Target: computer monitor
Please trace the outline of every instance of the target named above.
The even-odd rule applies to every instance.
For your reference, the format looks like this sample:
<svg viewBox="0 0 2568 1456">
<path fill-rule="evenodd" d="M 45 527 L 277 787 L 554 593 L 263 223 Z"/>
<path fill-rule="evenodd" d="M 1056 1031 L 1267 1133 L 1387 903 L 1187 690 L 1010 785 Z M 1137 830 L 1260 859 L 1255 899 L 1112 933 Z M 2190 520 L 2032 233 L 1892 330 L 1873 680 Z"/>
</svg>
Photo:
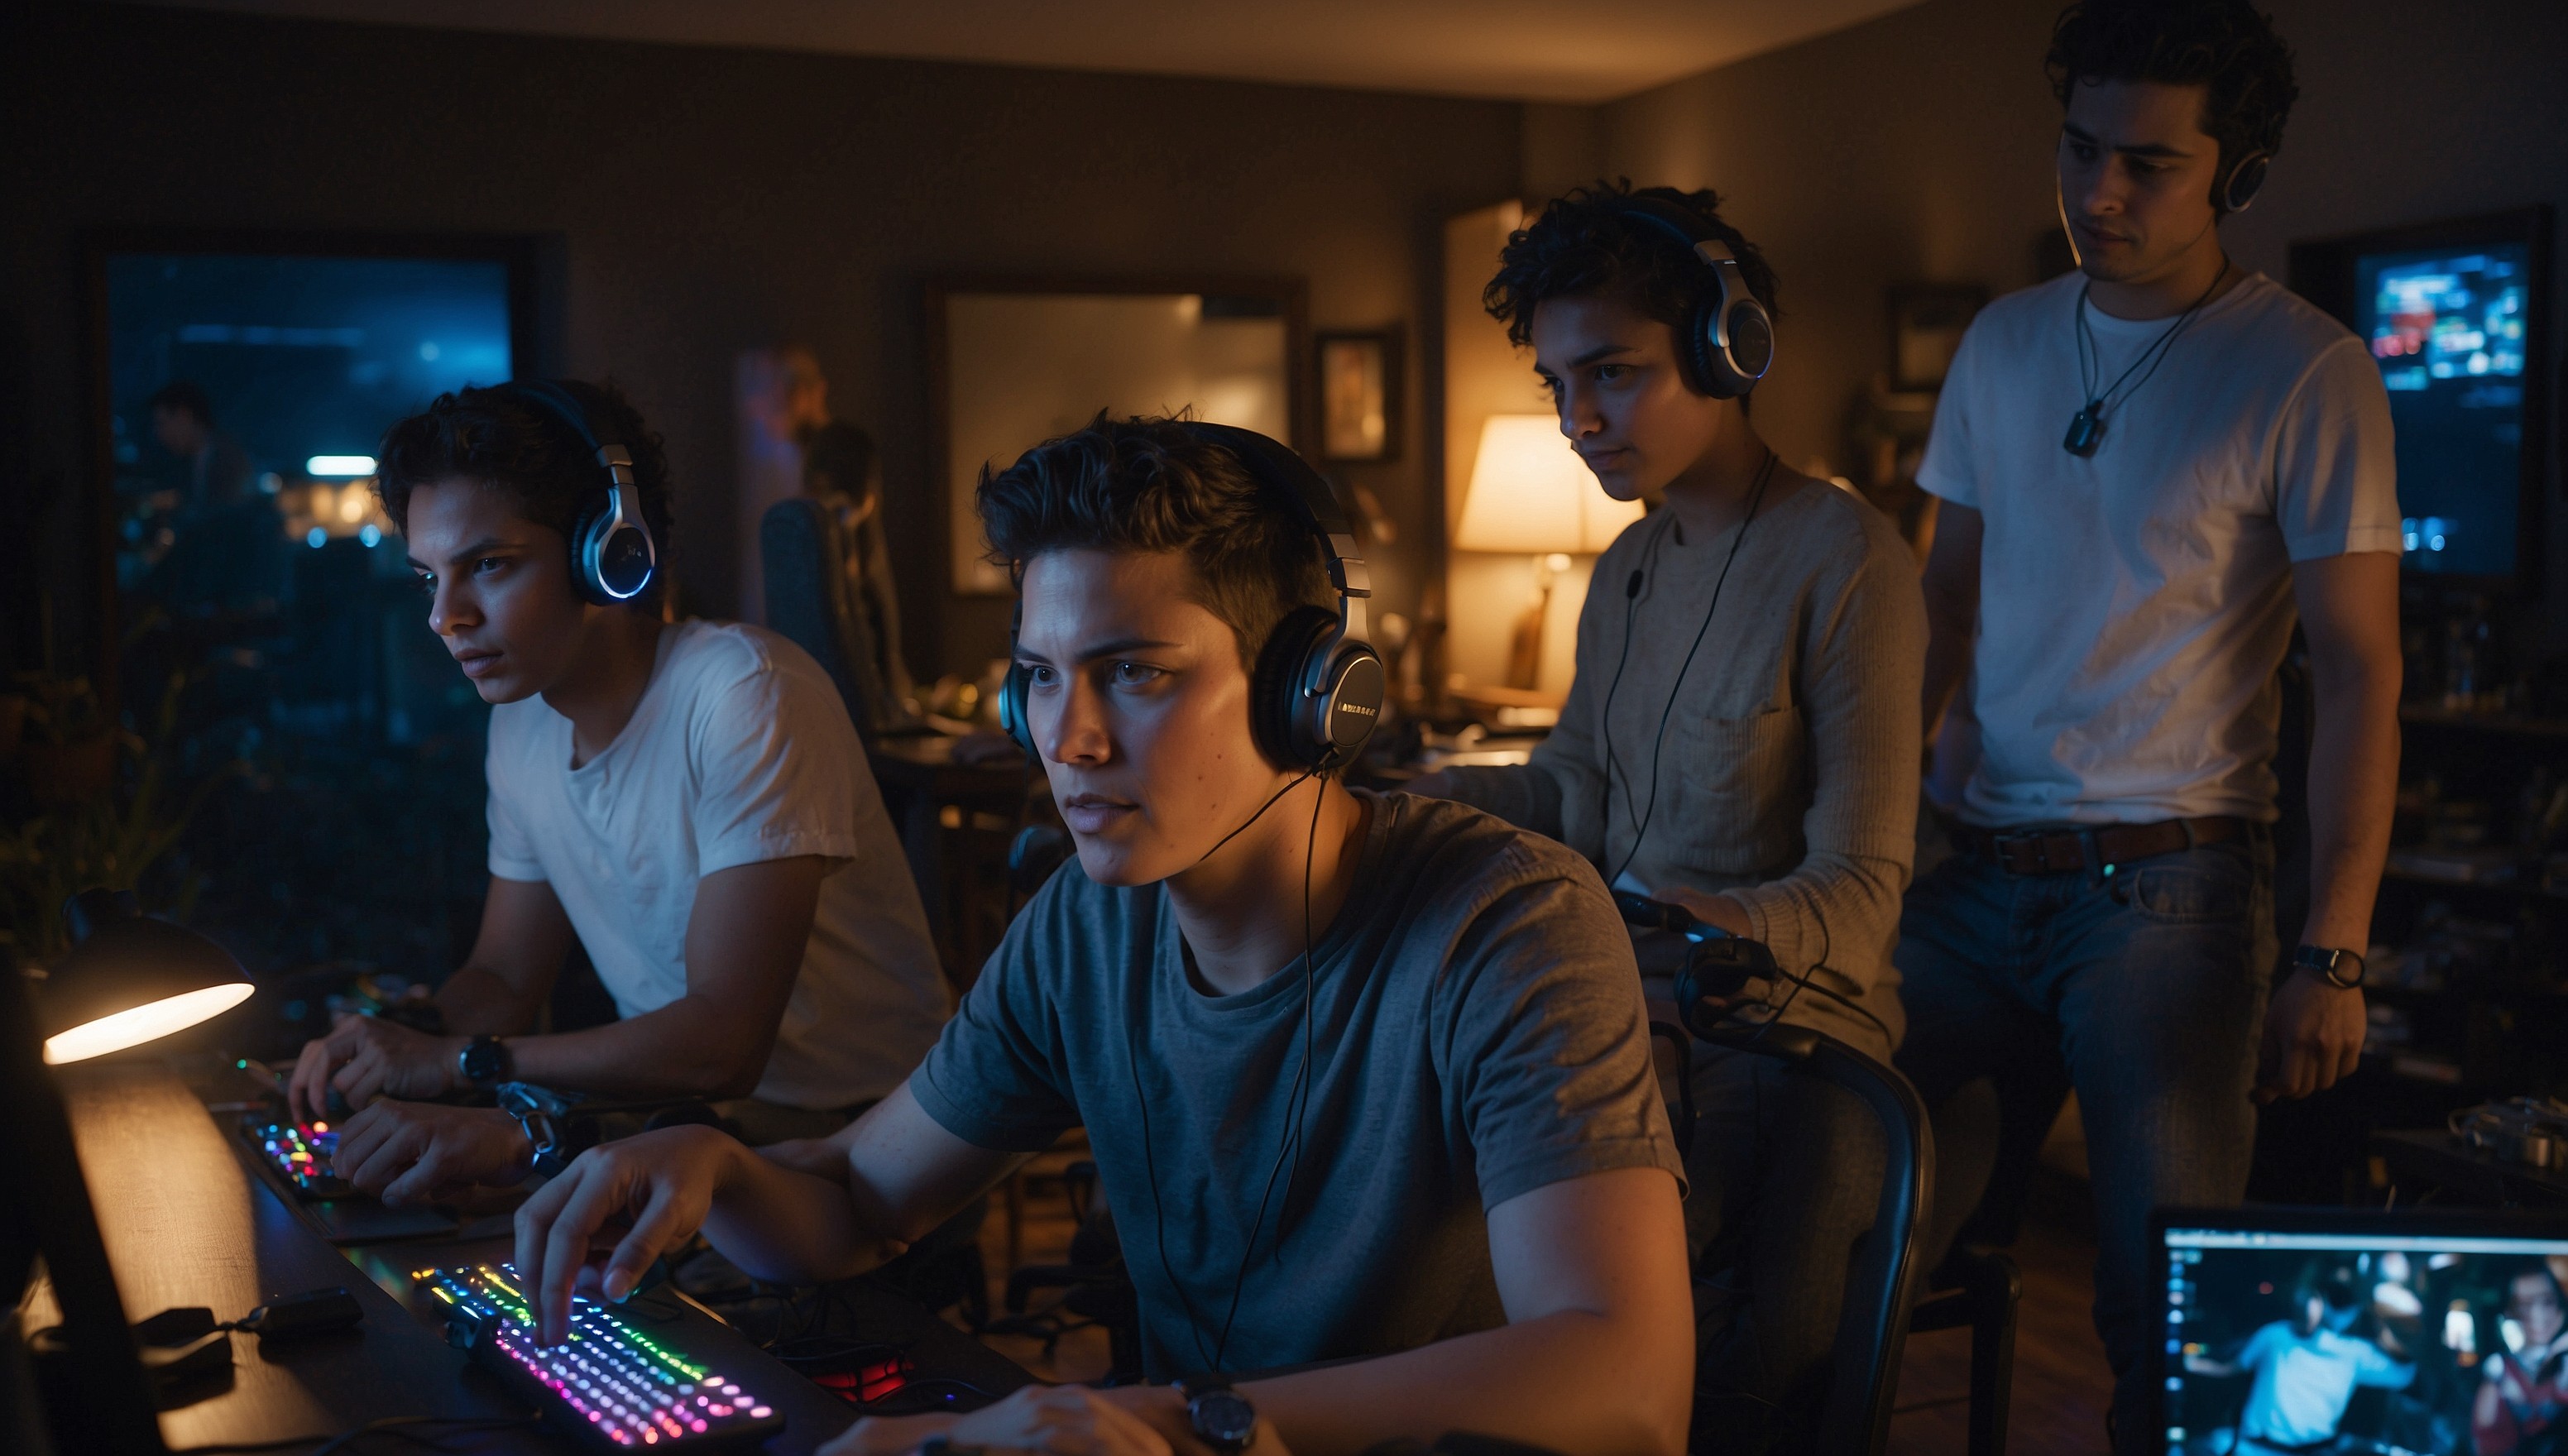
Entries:
<svg viewBox="0 0 2568 1456">
<path fill-rule="evenodd" d="M 2389 394 L 2395 431 L 2406 569 L 2471 586 L 2532 585 L 2537 581 L 2543 489 L 2550 470 L 2547 390 L 2550 216 L 2546 207 L 2293 246 L 2292 286 L 2345 322 L 2369 348 Z"/>
<path fill-rule="evenodd" d="M 2231 1456 L 2523 1452 L 2541 1450 L 2568 1413 L 2568 1214 L 2385 1213 L 2355 1210 L 2160 1211 L 2152 1225 L 2164 1334 L 2152 1350 L 2161 1431 L 2167 1456 Z"/>
</svg>

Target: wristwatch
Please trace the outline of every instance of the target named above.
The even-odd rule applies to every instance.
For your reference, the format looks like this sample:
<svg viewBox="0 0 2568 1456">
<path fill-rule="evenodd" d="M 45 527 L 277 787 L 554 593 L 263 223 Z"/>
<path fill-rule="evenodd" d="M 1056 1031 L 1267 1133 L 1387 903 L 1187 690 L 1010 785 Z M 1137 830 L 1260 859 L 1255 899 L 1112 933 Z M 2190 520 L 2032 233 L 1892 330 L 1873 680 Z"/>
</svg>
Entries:
<svg viewBox="0 0 2568 1456">
<path fill-rule="evenodd" d="M 1175 1389 L 1186 1401 L 1191 1427 L 1197 1439 L 1222 1456 L 1238 1456 L 1252 1441 L 1257 1419 L 1256 1408 L 1219 1373 L 1203 1373 L 1176 1380 Z"/>
<path fill-rule="evenodd" d="M 458 1054 L 457 1068 L 460 1079 L 473 1088 L 486 1090 L 513 1077 L 513 1057 L 506 1045 L 496 1035 L 476 1034 Z"/>
<path fill-rule="evenodd" d="M 2339 990 L 2356 990 L 2362 986 L 2365 967 L 2364 958 L 2355 951 L 2325 948 L 2304 944 L 2296 949 L 2293 959 L 2295 969 L 2311 971 Z"/>
</svg>

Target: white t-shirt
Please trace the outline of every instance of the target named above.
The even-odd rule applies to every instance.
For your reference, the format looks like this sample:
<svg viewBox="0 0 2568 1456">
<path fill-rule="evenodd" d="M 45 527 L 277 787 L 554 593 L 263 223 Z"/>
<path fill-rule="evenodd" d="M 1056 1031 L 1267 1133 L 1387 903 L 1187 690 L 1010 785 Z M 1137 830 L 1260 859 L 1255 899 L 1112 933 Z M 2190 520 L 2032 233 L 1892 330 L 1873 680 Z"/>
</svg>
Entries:
<svg viewBox="0 0 2568 1456">
<path fill-rule="evenodd" d="M 2062 440 L 2084 404 L 2076 320 L 2083 275 L 2074 273 L 1996 301 L 1971 324 L 1947 380 L 1918 481 L 1931 494 L 1981 511 L 1985 525 L 1972 703 L 1983 754 L 1963 796 L 1963 818 L 1985 825 L 2133 822 L 2216 815 L 2273 819 L 2278 669 L 2296 620 L 2290 564 L 2351 553 L 2401 550 L 2391 416 L 2376 364 L 2354 334 L 2258 273 L 2206 306 L 2135 392 L 2127 383 L 2107 407 L 2100 446 L 2087 458 L 2069 453 Z M 2116 320 L 2088 306 L 2100 388 L 2117 378 L 2172 322 Z"/>
<path fill-rule="evenodd" d="M 758 627 L 690 620 L 662 631 L 653 674 L 633 717 L 606 750 L 572 768 L 572 725 L 537 697 L 493 709 L 487 749 L 489 869 L 498 878 L 550 884 L 623 1018 L 664 1008 L 687 992 L 686 938 L 699 880 L 724 868 L 812 854 L 839 862 L 823 880 L 804 957 L 756 1096 L 800 1108 L 836 1108 L 888 1094 L 926 1054 L 951 1007 L 919 898 L 847 713 L 823 669 L 792 642 Z"/>
</svg>

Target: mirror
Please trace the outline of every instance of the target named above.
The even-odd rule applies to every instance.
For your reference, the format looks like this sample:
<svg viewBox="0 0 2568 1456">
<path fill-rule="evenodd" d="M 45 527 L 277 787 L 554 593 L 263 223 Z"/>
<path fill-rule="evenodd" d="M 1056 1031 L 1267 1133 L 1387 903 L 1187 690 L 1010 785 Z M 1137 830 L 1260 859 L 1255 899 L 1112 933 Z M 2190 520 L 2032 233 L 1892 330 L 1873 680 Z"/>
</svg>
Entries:
<svg viewBox="0 0 2568 1456">
<path fill-rule="evenodd" d="M 1297 279 L 1176 286 L 974 281 L 932 285 L 928 295 L 928 329 L 936 453 L 933 468 L 945 491 L 952 591 L 965 596 L 1006 596 L 1013 590 L 1003 566 L 989 562 L 972 495 L 984 463 L 1002 469 L 1034 443 L 1081 429 L 1103 409 L 1118 415 L 1193 413 L 1196 419 L 1252 429 L 1300 446 L 1304 289 Z"/>
</svg>

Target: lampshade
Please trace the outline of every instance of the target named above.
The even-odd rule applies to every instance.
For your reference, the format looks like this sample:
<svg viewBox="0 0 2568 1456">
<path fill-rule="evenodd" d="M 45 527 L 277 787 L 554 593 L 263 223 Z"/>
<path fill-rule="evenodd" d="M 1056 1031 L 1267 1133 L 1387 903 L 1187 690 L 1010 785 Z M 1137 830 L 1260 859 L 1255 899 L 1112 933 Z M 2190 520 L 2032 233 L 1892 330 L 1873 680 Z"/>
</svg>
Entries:
<svg viewBox="0 0 2568 1456">
<path fill-rule="evenodd" d="M 205 937 L 168 922 L 142 917 L 131 894 L 94 890 L 77 895 L 65 906 L 76 948 L 46 981 L 38 1003 L 46 1063 L 57 1064 L 81 1060 L 154 1040 L 204 1020 L 245 1000 L 255 990 L 237 960 Z"/>
<path fill-rule="evenodd" d="M 1460 525 L 1453 544 L 1463 550 L 1533 554 L 1598 552 L 1645 512 L 1641 503 L 1616 500 L 1604 493 L 1595 476 L 1560 433 L 1557 421 L 1548 415 L 1497 415 L 1486 419 Z"/>
</svg>

